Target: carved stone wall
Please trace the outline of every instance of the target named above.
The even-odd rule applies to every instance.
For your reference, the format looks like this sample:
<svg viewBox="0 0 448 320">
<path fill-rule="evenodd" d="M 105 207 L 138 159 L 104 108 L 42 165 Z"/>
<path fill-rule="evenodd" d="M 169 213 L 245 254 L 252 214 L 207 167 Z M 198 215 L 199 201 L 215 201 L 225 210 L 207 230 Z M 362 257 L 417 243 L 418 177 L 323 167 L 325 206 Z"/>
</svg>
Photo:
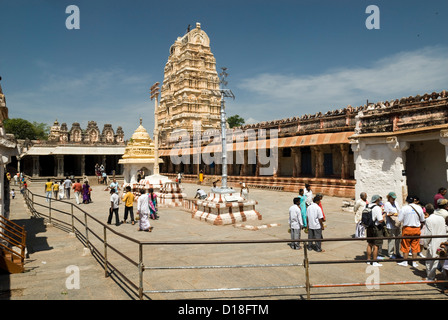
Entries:
<svg viewBox="0 0 448 320">
<path fill-rule="evenodd" d="M 177 142 L 180 136 L 187 132 L 192 136 L 194 120 L 200 122 L 201 131 L 220 127 L 220 97 L 214 94 L 212 90 L 219 90 L 219 80 L 216 68 L 216 61 L 210 49 L 210 41 L 208 36 L 201 28 L 198 22 L 195 28 L 176 40 L 170 49 L 170 55 L 164 69 L 164 78 L 161 90 L 161 96 L 158 111 L 158 119 L 161 145 L 167 145 L 171 142 Z"/>
</svg>

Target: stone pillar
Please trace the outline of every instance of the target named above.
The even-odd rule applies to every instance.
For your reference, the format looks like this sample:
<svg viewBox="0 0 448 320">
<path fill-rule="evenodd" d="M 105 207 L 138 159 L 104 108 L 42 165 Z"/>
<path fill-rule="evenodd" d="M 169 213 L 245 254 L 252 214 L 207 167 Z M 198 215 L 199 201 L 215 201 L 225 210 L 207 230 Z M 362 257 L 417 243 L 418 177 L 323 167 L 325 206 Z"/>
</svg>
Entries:
<svg viewBox="0 0 448 320">
<path fill-rule="evenodd" d="M 81 155 L 81 175 L 84 176 L 85 174 L 85 155 Z"/>
<path fill-rule="evenodd" d="M 324 169 L 324 156 L 323 151 L 321 146 L 312 146 L 311 148 L 312 152 L 314 149 L 314 153 L 315 157 L 314 159 L 315 169 L 315 176 L 316 178 L 323 177 Z"/>
<path fill-rule="evenodd" d="M 341 162 L 341 179 L 349 179 L 349 145 L 347 144 L 341 144 L 340 147 L 342 157 Z"/>
<path fill-rule="evenodd" d="M 298 147 L 293 147 L 292 149 L 293 167 L 293 177 L 299 177 L 301 174 L 301 149 Z"/>
<path fill-rule="evenodd" d="M 32 177 L 38 177 L 39 175 L 39 168 L 40 164 L 39 163 L 39 157 L 38 155 L 34 155 L 32 156 L 33 168 L 32 173 Z"/>
<path fill-rule="evenodd" d="M 102 155 L 102 159 L 101 161 L 104 166 L 105 171 L 107 174 L 107 170 L 106 163 L 107 165 L 106 159 L 106 155 Z"/>
<path fill-rule="evenodd" d="M 57 155 L 55 156 L 56 164 L 56 174 L 54 174 L 58 177 L 63 177 L 64 175 L 64 156 L 62 155 Z"/>
</svg>

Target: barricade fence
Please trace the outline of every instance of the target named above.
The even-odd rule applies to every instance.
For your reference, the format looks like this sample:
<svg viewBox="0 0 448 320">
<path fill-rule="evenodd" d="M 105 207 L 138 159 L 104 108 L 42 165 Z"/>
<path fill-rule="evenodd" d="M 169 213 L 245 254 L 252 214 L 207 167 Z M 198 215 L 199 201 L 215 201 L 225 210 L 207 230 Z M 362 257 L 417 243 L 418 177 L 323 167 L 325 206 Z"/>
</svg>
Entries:
<svg viewBox="0 0 448 320">
<path fill-rule="evenodd" d="M 341 238 L 307 239 L 228 240 L 216 241 L 141 241 L 120 233 L 84 210 L 77 205 L 67 201 L 50 199 L 33 193 L 28 189 L 24 193 L 25 203 L 31 214 L 36 217 L 43 217 L 51 224 L 67 232 L 74 234 L 84 244 L 103 266 L 105 277 L 109 277 L 112 273 L 118 277 L 142 300 L 147 294 L 164 293 L 222 292 L 229 291 L 273 290 L 282 289 L 305 289 L 307 299 L 311 299 L 311 289 L 316 288 L 367 286 L 366 282 L 326 284 L 310 284 L 310 265 L 321 265 L 382 262 L 386 263 L 406 261 L 411 261 L 411 258 L 401 258 L 386 260 L 359 259 L 351 260 L 310 260 L 307 245 L 310 241 L 329 242 L 342 242 L 361 241 L 365 242 L 367 238 Z M 144 247 L 176 246 L 189 246 L 204 245 L 208 246 L 225 245 L 251 244 L 255 245 L 288 243 L 296 242 L 301 244 L 303 249 L 303 262 L 261 264 L 193 265 L 145 266 Z M 304 269 L 305 284 L 289 285 L 217 288 L 167 289 L 144 290 L 144 271 L 167 270 L 189 270 L 206 269 L 210 270 L 229 269 L 262 268 L 275 268 L 302 267 Z M 388 285 L 432 284 L 447 283 L 448 279 L 443 280 L 418 280 L 378 282 L 377 286 Z M 368 238 L 370 240 L 426 239 L 431 238 L 447 238 L 447 235 L 422 236 L 376 237 Z M 128 241 L 135 252 L 130 255 L 128 246 L 125 254 L 122 249 L 118 248 L 117 243 L 124 240 Z M 437 261 L 447 259 L 443 257 L 434 257 L 426 258 L 418 257 L 418 261 Z M 111 259 L 110 254 L 115 254 L 115 258 Z M 130 265 L 131 269 L 127 266 L 123 263 Z"/>
</svg>

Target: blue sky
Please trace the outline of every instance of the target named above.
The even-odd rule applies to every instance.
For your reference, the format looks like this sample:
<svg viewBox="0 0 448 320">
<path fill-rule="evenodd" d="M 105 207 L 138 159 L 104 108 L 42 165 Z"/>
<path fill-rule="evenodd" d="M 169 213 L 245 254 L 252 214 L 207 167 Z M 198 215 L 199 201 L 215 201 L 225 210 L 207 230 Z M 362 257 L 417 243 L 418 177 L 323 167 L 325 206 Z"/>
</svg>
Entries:
<svg viewBox="0 0 448 320">
<path fill-rule="evenodd" d="M 105 123 L 111 123 L 114 129 L 122 125 L 127 139 L 131 136 L 142 116 L 144 126 L 152 133 L 154 104 L 149 98 L 149 87 L 157 81 L 162 82 L 164 65 L 167 61 L 170 47 L 178 37 L 184 35 L 189 24 L 194 27 L 197 21 L 209 36 L 218 67 L 228 67 L 228 85 L 237 98 L 227 102 L 227 115 L 240 114 L 248 123 L 292 117 L 365 104 L 367 99 L 371 102 L 384 101 L 429 92 L 448 89 L 448 1 L 384 1 L 380 0 L 326 1 L 247 0 L 205 1 L 128 1 L 0 0 L 0 74 L 10 117 L 52 124 L 55 119 L 68 125 L 78 121 L 84 129 L 90 119 L 96 121 L 101 129 Z M 68 5 L 78 5 L 80 12 L 80 30 L 68 30 L 65 26 Z M 380 29 L 367 30 L 365 23 L 370 14 L 365 12 L 368 5 L 377 5 L 380 11 Z"/>
</svg>

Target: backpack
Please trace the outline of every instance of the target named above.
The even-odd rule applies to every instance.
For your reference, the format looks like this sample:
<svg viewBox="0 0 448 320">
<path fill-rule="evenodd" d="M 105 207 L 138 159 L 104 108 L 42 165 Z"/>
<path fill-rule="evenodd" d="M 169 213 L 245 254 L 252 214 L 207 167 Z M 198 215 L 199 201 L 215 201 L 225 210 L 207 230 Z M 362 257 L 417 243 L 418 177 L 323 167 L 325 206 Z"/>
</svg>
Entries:
<svg viewBox="0 0 448 320">
<path fill-rule="evenodd" d="M 372 209 L 377 205 L 375 205 L 369 208 L 369 206 L 366 206 L 362 212 L 361 222 L 363 226 L 367 228 L 374 227 L 374 221 L 372 215 Z"/>
</svg>

